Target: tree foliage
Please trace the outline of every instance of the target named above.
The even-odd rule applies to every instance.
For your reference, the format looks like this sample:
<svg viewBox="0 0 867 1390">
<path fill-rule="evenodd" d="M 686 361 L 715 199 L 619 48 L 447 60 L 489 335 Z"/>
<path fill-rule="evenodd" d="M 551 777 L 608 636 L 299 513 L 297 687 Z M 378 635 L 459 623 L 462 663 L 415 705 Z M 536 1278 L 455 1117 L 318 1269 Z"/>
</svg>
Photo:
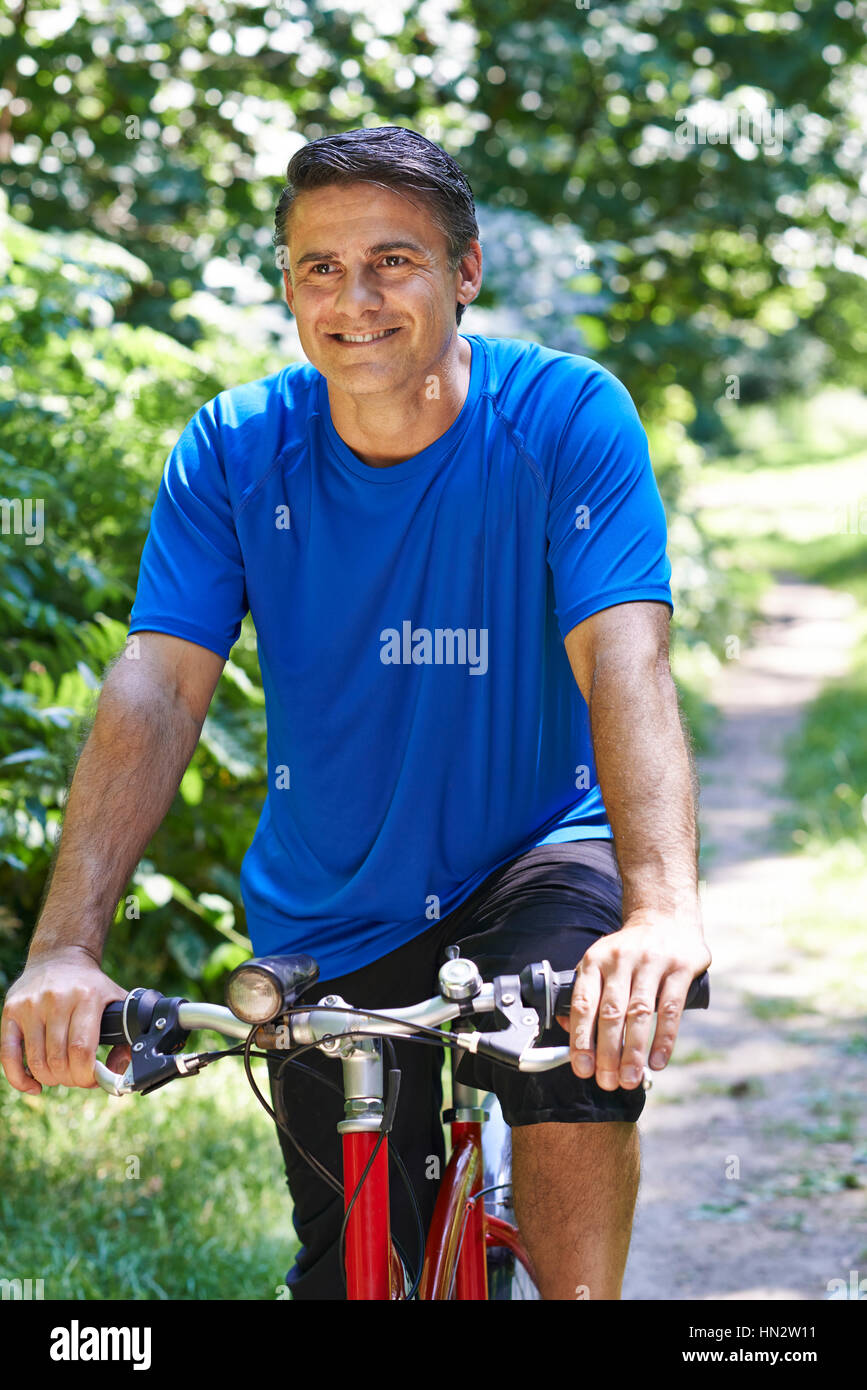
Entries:
<svg viewBox="0 0 867 1390">
<path fill-rule="evenodd" d="M 531 11 L 517 0 L 337 4 L 300 0 L 279 5 L 150 0 L 96 7 L 77 0 L 61 8 L 24 0 L 0 25 L 0 68 L 7 97 L 0 134 L 11 162 L 2 179 L 13 188 L 13 213 L 37 227 L 99 232 L 148 264 L 152 277 L 136 283 L 121 316 L 193 342 L 195 322 L 172 320 L 172 307 L 231 263 L 274 284 L 269 243 L 276 184 L 290 154 L 307 139 L 368 123 L 405 123 L 432 135 L 460 157 L 482 206 L 526 212 L 550 226 L 574 225 L 591 255 L 590 265 L 561 267 L 558 281 L 598 297 L 582 326 L 589 351 L 604 356 L 648 413 L 664 409 L 665 387 L 674 382 L 704 404 L 722 397 L 725 377 L 738 371 L 746 394 L 775 395 L 796 363 L 809 373 L 805 386 L 841 368 L 864 375 L 864 250 L 864 66 L 866 5 L 812 0 L 765 0 L 760 9 L 734 0 L 640 0 L 577 7 L 574 0 L 545 0 Z M 534 305 L 529 327 L 554 344 L 577 323 L 569 305 L 533 285 L 534 268 L 512 268 Z M 833 332 L 830 291 L 851 300 L 845 338 Z M 737 139 L 721 142 L 713 136 L 726 112 L 737 117 Z"/>
<path fill-rule="evenodd" d="M 10 220 L 1 208 L 5 288 L 0 304 L 6 360 L 0 373 L 0 498 L 4 499 L 0 620 L 3 634 L 0 697 L 0 928 L 6 940 L 0 958 L 8 973 L 18 966 L 35 919 L 62 814 L 68 783 L 106 666 L 124 649 L 139 560 L 163 459 L 186 420 L 222 387 L 217 340 L 194 351 L 155 329 L 111 320 L 137 286 L 151 279 L 145 263 L 93 235 L 41 233 Z M 121 905 L 114 950 L 123 950 L 124 967 L 196 977 L 235 958 L 244 941 L 237 929 L 238 870 L 264 791 L 264 726 L 254 636 L 249 623 L 233 653 L 179 795 Z M 244 378 L 260 375 L 264 363 L 250 352 L 240 358 Z"/>
<path fill-rule="evenodd" d="M 288 158 L 306 139 L 367 124 L 407 124 L 440 142 L 462 162 L 476 193 L 485 259 L 484 288 L 464 324 L 598 357 L 627 385 L 642 413 L 669 515 L 680 641 L 694 652 L 718 650 L 744 592 L 678 499 L 706 446 L 724 447 L 732 381 L 739 400 L 769 399 L 831 379 L 863 385 L 865 345 L 864 56 L 867 1 L 765 0 L 761 8 L 730 0 L 634 0 L 613 4 L 544 0 L 531 11 L 514 0 L 415 0 L 241 4 L 231 0 L 144 0 L 103 4 L 22 0 L 0 18 L 0 270 L 0 499 L 5 499 L 0 586 L 0 965 L 17 970 L 34 924 L 75 758 L 106 666 L 123 648 L 137 570 L 162 461 L 188 417 L 220 389 L 271 371 L 294 352 L 270 245 L 273 211 Z M 121 904 L 111 950 L 129 981 L 186 977 L 188 991 L 208 988 L 244 947 L 238 872 L 264 793 L 264 715 L 253 631 L 248 620 L 223 678 L 182 789 Z M 24 500 L 44 502 L 45 542 L 25 535 Z"/>
</svg>

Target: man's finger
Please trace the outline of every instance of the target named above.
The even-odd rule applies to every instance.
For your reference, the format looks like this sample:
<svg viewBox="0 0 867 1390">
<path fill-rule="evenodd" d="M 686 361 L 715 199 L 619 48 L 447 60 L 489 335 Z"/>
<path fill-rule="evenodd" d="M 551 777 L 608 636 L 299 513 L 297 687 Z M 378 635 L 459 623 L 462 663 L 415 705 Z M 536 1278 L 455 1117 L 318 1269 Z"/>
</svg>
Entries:
<svg viewBox="0 0 867 1390">
<path fill-rule="evenodd" d="M 623 1035 L 630 994 L 631 975 L 622 968 L 616 966 L 605 979 L 599 1003 L 597 1030 L 596 1065 L 596 1081 L 603 1090 L 616 1090 L 620 1084 L 619 1079 Z"/>
<path fill-rule="evenodd" d="M 27 1068 L 31 1076 L 45 1086 L 51 1087 L 58 1084 L 47 1061 L 45 1053 L 45 1023 L 37 1014 L 30 1018 L 24 1034 L 24 1047 Z"/>
<path fill-rule="evenodd" d="M 619 1085 L 626 1089 L 635 1089 L 642 1081 L 653 1025 L 653 1016 L 660 983 L 660 965 L 647 964 L 638 968 L 632 980 L 629 1000 L 626 1007 L 625 1026 L 621 1056 L 619 1060 Z"/>
<path fill-rule="evenodd" d="M 4 1013 L 0 1030 L 0 1061 L 8 1081 L 16 1089 L 24 1093 L 37 1094 L 41 1093 L 42 1087 L 25 1066 L 23 1061 L 22 1044 L 22 1032 L 14 1018 Z"/>
<path fill-rule="evenodd" d="M 657 1023 L 650 1058 L 650 1067 L 655 1070 L 662 1069 L 670 1059 L 674 1046 L 691 978 L 689 971 L 680 971 L 667 976 L 662 983 L 657 1002 Z"/>
<path fill-rule="evenodd" d="M 100 1023 L 104 1006 L 100 998 L 90 996 L 82 999 L 75 1009 L 70 1019 L 67 1045 L 69 1070 L 72 1084 L 84 1088 L 95 1087 L 93 1072 L 99 1036 Z"/>
<path fill-rule="evenodd" d="M 113 1071 L 119 1074 L 124 1074 L 131 1061 L 131 1054 L 130 1047 L 126 1044 L 117 1044 L 111 1050 L 107 1058 L 105 1063 L 109 1070 Z"/>
<path fill-rule="evenodd" d="M 48 1015 L 45 1030 L 45 1060 L 52 1076 L 51 1084 L 60 1085 L 72 1085 L 68 1062 L 68 1040 L 69 1018 L 66 1012 L 54 1007 Z"/>
<path fill-rule="evenodd" d="M 594 1028 L 603 981 L 600 969 L 591 961 L 585 959 L 578 967 L 572 995 L 570 1014 L 570 1042 L 572 1067 L 576 1075 L 586 1078 L 592 1076 L 595 1067 Z"/>
</svg>

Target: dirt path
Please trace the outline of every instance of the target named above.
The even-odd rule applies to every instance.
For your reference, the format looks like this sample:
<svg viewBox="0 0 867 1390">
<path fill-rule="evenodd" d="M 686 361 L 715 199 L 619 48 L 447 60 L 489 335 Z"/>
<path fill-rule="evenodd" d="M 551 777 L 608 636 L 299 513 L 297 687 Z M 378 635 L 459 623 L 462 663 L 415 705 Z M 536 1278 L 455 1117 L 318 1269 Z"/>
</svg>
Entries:
<svg viewBox="0 0 867 1390">
<path fill-rule="evenodd" d="M 843 594 L 781 578 L 765 595 L 764 620 L 746 651 L 726 665 L 713 691 L 723 715 L 714 754 L 701 763 L 705 924 L 714 960 L 712 1009 L 685 1016 L 674 1062 L 655 1080 L 642 1120 L 643 1174 L 623 1295 L 625 1299 L 827 1299 L 833 1278 L 867 1277 L 867 1151 L 864 1126 L 864 1059 L 851 1046 L 852 1027 L 828 1012 L 808 1012 L 822 978 L 823 960 L 792 945 L 791 923 L 814 893 L 815 862 L 807 855 L 781 854 L 771 847 L 770 819 L 781 806 L 782 746 L 825 681 L 845 671 L 855 631 L 854 600 Z"/>
</svg>

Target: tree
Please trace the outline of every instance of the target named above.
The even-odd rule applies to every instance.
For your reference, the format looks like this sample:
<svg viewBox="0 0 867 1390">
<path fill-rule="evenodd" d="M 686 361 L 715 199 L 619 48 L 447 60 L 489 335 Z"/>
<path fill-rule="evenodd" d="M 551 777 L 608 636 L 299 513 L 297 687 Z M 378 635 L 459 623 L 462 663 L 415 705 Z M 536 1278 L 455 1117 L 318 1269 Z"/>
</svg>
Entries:
<svg viewBox="0 0 867 1390">
<path fill-rule="evenodd" d="M 439 140 L 463 161 L 481 206 L 532 215 L 553 227 L 576 227 L 589 260 L 558 267 L 553 296 L 524 285 L 518 326 L 554 346 L 581 340 L 624 380 L 647 415 L 664 412 L 672 383 L 704 403 L 704 433 L 722 428 L 711 410 L 732 370 L 756 376 L 755 395 L 783 386 L 793 360 L 811 362 L 814 383 L 863 362 L 865 216 L 858 185 L 865 144 L 853 97 L 864 88 L 865 3 L 765 0 L 760 10 L 732 0 L 578 5 L 572 0 L 545 0 L 531 14 L 517 0 L 475 0 L 443 12 L 413 0 L 401 12 L 300 0 L 287 6 L 154 0 L 93 12 L 74 2 L 60 10 L 24 0 L 0 25 L 5 104 L 0 137 L 12 164 L 1 177 L 12 189 L 13 214 L 38 228 L 90 229 L 121 243 L 152 270 L 122 308 L 127 322 L 152 324 L 189 343 L 198 335 L 193 317 L 172 318 L 173 307 L 234 260 L 240 273 L 262 273 L 277 293 L 270 248 L 271 216 L 285 162 L 299 143 L 326 133 L 378 122 L 409 124 Z M 850 301 L 849 333 L 841 343 L 830 291 Z M 483 304 L 511 296 L 507 275 L 488 285 Z M 824 351 L 803 355 L 804 333 L 822 336 Z"/>
</svg>

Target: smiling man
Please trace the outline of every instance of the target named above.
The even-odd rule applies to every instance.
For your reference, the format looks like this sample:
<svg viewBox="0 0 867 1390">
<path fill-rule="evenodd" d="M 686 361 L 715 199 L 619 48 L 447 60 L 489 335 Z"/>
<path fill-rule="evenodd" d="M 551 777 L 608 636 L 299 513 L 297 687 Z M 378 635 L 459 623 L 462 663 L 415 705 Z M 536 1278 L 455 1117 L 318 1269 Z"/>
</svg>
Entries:
<svg viewBox="0 0 867 1390">
<path fill-rule="evenodd" d="M 268 798 L 241 873 L 247 919 L 255 954 L 309 951 L 322 972 L 307 1000 L 332 992 L 372 1009 L 431 996 L 448 946 L 474 958 L 487 977 L 547 957 L 556 969 L 579 967 L 569 1026 L 574 1065 L 530 1076 L 465 1055 L 457 1080 L 496 1092 L 512 1132 L 515 1211 L 545 1298 L 619 1298 L 638 1182 L 642 1067 L 668 1063 L 689 983 L 709 964 L 697 900 L 694 778 L 667 658 L 671 601 L 664 515 L 638 414 L 625 388 L 597 362 L 528 343 L 457 332 L 462 314 L 479 292 L 483 261 L 471 190 L 457 164 L 437 146 L 408 130 L 384 126 L 316 140 L 294 155 L 276 214 L 276 247 L 307 362 L 223 393 L 194 416 L 169 458 L 151 522 L 130 629 L 141 636 L 142 660 L 113 668 L 71 791 L 59 860 L 25 973 L 10 993 L 4 1024 L 4 1066 L 13 1085 L 88 1084 L 100 1010 L 123 993 L 96 965 L 119 894 L 170 803 L 192 752 L 217 679 L 248 609 L 255 619 L 268 718 Z M 403 1078 L 394 1138 L 429 1220 L 443 1151 L 439 1050 L 396 1043 Z M 280 1135 L 302 1248 L 288 1280 L 297 1299 L 340 1298 L 340 1200 Z M 293 1067 L 271 1077 L 277 1111 L 306 1149 L 336 1170 L 341 1099 Z M 395 1181 L 395 1232 L 406 1250 L 415 1248 L 411 1213 Z M 305 1060 L 331 1080 L 333 1063 L 314 1051 Z M 22 1040 L 35 1081 L 21 1069 Z"/>
<path fill-rule="evenodd" d="M 291 263 L 283 269 L 287 302 L 295 314 L 302 348 L 327 381 L 331 421 L 339 435 L 368 466 L 387 466 L 418 453 L 439 438 L 452 424 L 466 399 L 471 369 L 471 348 L 456 332 L 455 296 L 459 307 L 475 298 L 481 281 L 481 253 L 474 219 L 464 208 L 450 239 L 432 220 L 430 209 L 410 192 L 363 182 L 318 185 L 324 169 L 304 150 L 294 163 L 294 178 L 302 178 L 303 200 L 290 184 L 277 209 L 277 238 L 289 237 L 290 214 L 300 255 L 293 256 L 287 243 L 279 246 Z M 376 145 L 368 138 L 367 149 L 383 148 L 383 135 Z M 473 244 L 468 252 L 459 246 L 462 237 Z"/>
</svg>

